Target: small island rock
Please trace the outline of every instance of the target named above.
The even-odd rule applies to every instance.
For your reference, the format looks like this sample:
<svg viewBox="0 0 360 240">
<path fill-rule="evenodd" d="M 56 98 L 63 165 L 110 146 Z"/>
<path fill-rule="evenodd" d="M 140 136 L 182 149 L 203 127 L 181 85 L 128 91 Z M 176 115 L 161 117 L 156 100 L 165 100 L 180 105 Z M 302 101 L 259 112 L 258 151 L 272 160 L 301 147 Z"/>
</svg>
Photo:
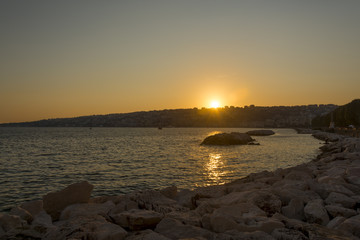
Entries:
<svg viewBox="0 0 360 240">
<path fill-rule="evenodd" d="M 247 134 L 251 136 L 267 136 L 274 135 L 275 133 L 275 132 L 271 130 L 267 130 L 263 129 L 265 130 L 254 130 L 246 132 L 246 134 Z"/>
<path fill-rule="evenodd" d="M 201 144 L 202 145 L 240 145 L 247 144 L 254 141 L 249 135 L 244 133 L 233 132 L 231 133 L 221 133 L 209 136 L 205 138 Z"/>
</svg>

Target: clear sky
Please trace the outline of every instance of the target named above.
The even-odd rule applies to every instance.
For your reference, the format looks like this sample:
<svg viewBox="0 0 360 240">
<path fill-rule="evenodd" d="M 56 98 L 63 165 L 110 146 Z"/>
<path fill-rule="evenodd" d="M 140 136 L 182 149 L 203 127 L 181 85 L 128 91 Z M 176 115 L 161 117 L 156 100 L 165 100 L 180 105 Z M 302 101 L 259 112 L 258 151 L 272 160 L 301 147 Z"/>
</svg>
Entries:
<svg viewBox="0 0 360 240">
<path fill-rule="evenodd" d="M 262 106 L 285 105 L 324 104 L 330 103 L 343 105 L 360 96 L 360 0 L 354 0 L 217 0 L 142 0 L 117 1 L 63 0 L 59 1 L 37 0 L 33 1 L 1 0 L 0 8 L 0 122 L 12 122 L 36 120 L 47 118 L 140 111 L 145 110 L 202 107 L 209 107 L 212 100 L 218 100 L 221 106 L 241 106 L 253 104 Z"/>
</svg>

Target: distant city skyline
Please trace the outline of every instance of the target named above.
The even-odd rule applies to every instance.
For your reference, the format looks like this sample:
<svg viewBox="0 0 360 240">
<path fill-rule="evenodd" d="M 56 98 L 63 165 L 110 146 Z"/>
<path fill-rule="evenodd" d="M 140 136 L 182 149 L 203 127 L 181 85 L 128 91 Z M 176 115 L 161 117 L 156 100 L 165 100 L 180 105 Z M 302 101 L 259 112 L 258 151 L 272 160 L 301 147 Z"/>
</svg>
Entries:
<svg viewBox="0 0 360 240">
<path fill-rule="evenodd" d="M 0 60 L 0 123 L 31 121 L 49 118 L 71 117 L 98 114 L 121 113 L 140 111 L 216 106 L 243 106 L 253 104 L 257 106 L 285 106 L 319 104 L 331 104 L 342 105 L 360 97 L 360 27 L 360 0 L 290 1 L 279 0 L 239 1 L 228 0 L 222 1 L 167 1 L 163 0 L 129 1 L 34 1 L 5 0 L 0 2 L 1 49 Z"/>
</svg>

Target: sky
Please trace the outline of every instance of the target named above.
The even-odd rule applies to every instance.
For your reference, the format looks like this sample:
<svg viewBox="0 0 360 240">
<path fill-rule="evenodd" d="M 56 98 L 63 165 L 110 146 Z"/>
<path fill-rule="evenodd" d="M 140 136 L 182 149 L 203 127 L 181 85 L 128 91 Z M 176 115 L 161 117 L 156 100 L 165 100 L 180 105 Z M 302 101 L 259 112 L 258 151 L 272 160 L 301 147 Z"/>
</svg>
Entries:
<svg viewBox="0 0 360 240">
<path fill-rule="evenodd" d="M 30 121 L 50 118 L 71 117 L 86 115 L 183 108 L 210 107 L 211 102 L 217 100 L 221 106 L 243 106 L 252 104 L 260 106 L 323 104 L 334 104 L 343 105 L 360 96 L 360 0 L 217 0 L 137 0 L 121 1 L 63 0 L 59 1 L 37 0 L 32 1 L 2 0 L 0 4 L 0 123 Z"/>
</svg>

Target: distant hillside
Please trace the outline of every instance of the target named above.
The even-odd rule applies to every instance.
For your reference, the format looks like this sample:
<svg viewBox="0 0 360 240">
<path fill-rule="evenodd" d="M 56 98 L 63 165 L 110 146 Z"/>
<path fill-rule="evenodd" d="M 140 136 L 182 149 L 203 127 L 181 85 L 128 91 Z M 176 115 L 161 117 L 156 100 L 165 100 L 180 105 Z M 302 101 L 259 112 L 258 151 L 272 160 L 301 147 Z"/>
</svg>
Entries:
<svg viewBox="0 0 360 240">
<path fill-rule="evenodd" d="M 316 117 L 313 119 L 312 124 L 313 127 L 329 127 L 329 126 L 331 119 L 331 114 L 333 114 L 333 118 L 336 127 L 346 127 L 350 125 L 355 125 L 353 126 L 359 127 L 360 125 L 360 99 L 356 99 L 351 102 L 345 105 L 341 106 L 337 108 L 333 111 L 325 115 Z"/>
<path fill-rule="evenodd" d="M 318 115 L 323 115 L 333 110 L 338 106 L 330 104 L 328 105 L 286 106 L 266 107 L 259 107 L 254 105 L 242 107 L 228 107 L 213 109 L 202 108 L 166 110 L 115 114 L 86 116 L 71 118 L 48 119 L 44 120 L 29 122 L 0 124 L 0 127 L 161 127 L 255 127 L 309 127 L 311 119 Z"/>
</svg>

